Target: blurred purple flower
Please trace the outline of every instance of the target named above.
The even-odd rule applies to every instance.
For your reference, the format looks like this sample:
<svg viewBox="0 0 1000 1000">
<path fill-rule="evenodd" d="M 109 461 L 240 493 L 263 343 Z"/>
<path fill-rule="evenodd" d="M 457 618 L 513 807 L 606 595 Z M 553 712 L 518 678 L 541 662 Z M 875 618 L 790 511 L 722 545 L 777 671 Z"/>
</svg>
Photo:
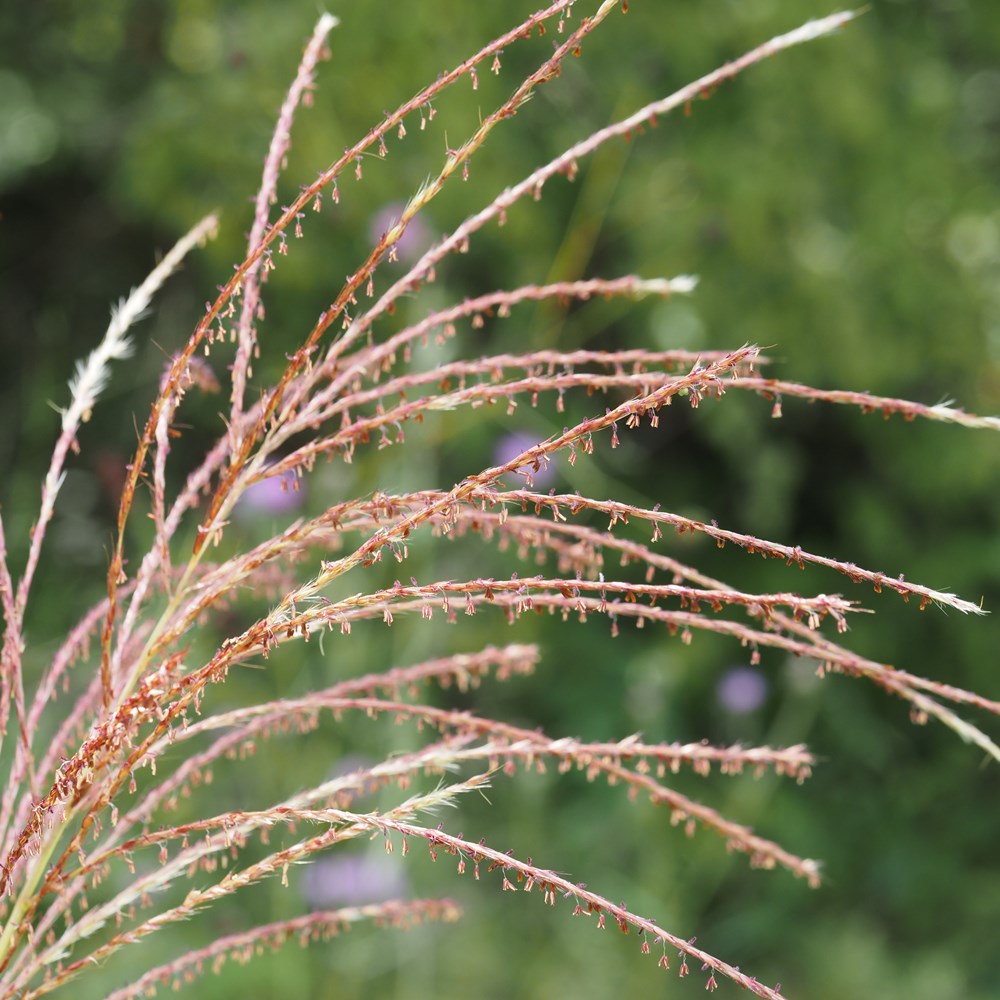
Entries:
<svg viewBox="0 0 1000 1000">
<path fill-rule="evenodd" d="M 733 667 L 718 682 L 716 693 L 719 704 L 727 711 L 735 715 L 748 714 L 759 708 L 763 703 L 767 695 L 767 681 L 759 671 L 748 667 Z"/>
<path fill-rule="evenodd" d="M 396 254 L 399 260 L 405 263 L 414 263 L 432 243 L 432 233 L 422 216 L 419 215 L 410 220 L 405 231 L 396 245 Z M 373 216 L 369 228 L 369 236 L 374 244 L 400 219 L 405 206 L 400 203 L 386 205 Z"/>
<path fill-rule="evenodd" d="M 538 443 L 538 439 L 527 432 L 515 431 L 506 435 L 499 441 L 494 450 L 494 462 L 498 465 L 506 464 L 522 453 Z M 520 467 L 527 473 L 531 473 L 535 488 L 542 488 L 549 485 L 555 478 L 554 465 L 541 463 L 535 472 L 530 464 Z M 524 487 L 525 479 L 523 473 L 508 474 L 508 480 L 514 481 L 517 487 Z"/>
<path fill-rule="evenodd" d="M 344 854 L 324 857 L 306 867 L 302 877 L 301 890 L 305 901 L 314 910 L 379 902 L 404 896 L 409 887 L 402 867 L 377 854 L 369 855 Z"/>
<path fill-rule="evenodd" d="M 258 481 L 250 486 L 239 499 L 236 509 L 237 514 L 248 516 L 265 515 L 275 515 L 293 512 L 302 506 L 304 498 L 301 481 L 297 482 L 294 472 L 287 472 Z"/>
</svg>

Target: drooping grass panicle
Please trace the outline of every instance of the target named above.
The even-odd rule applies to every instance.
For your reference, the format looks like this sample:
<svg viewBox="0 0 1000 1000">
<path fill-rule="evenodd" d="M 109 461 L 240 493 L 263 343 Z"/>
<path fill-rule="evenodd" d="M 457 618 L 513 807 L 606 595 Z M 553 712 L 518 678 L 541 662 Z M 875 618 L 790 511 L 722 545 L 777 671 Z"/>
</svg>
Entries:
<svg viewBox="0 0 1000 1000">
<path fill-rule="evenodd" d="M 710 973 L 706 989 L 716 989 L 715 972 L 731 980 L 754 995 L 772 1000 L 783 1000 L 780 992 L 767 986 L 695 946 L 694 939 L 684 940 L 661 927 L 654 920 L 641 916 L 579 884 L 571 882 L 556 872 L 536 866 L 530 859 L 523 860 L 489 847 L 482 841 L 474 843 L 448 833 L 372 814 L 361 815 L 344 812 L 345 817 L 383 833 L 388 840 L 394 832 L 402 837 L 405 852 L 408 840 L 425 842 L 434 861 L 443 853 L 458 858 L 459 873 L 464 875 L 471 867 L 474 879 L 479 879 L 482 866 L 489 872 L 500 870 L 503 891 L 537 891 L 544 904 L 554 906 L 558 895 L 575 902 L 574 915 L 584 917 L 594 916 L 597 929 L 606 929 L 608 915 L 625 935 L 634 929 L 640 937 L 640 951 L 648 955 L 654 947 L 663 951 L 658 964 L 668 969 L 667 949 L 677 950 L 681 963 L 679 974 L 683 977 L 688 974 L 687 959 L 693 960 Z"/>
<path fill-rule="evenodd" d="M 604 5 L 593 18 L 585 19 L 535 72 L 527 76 L 503 105 L 482 119 L 476 132 L 456 150 L 450 150 L 437 177 L 426 183 L 405 208 L 396 224 L 383 234 L 362 265 L 351 275 L 333 303 L 323 314 L 292 359 L 278 383 L 263 402 L 253 426 L 244 437 L 240 449 L 231 462 L 230 472 L 219 485 L 206 513 L 196 554 L 207 539 L 216 541 L 227 513 L 238 497 L 241 487 L 239 477 L 253 447 L 260 444 L 249 468 L 258 470 L 272 453 L 297 429 L 289 417 L 328 366 L 366 332 L 379 307 L 386 308 L 394 299 L 384 294 L 371 309 L 367 310 L 361 323 L 352 321 L 347 310 L 362 288 L 368 284 L 378 264 L 402 237 L 409 223 L 467 163 L 470 157 L 480 148 L 497 125 L 514 114 L 536 87 L 553 78 L 560 63 L 610 12 L 613 5 Z M 315 369 L 311 364 L 311 356 L 321 337 L 338 319 L 345 330 L 329 349 L 324 365 Z M 398 282 L 393 287 L 398 295 L 401 287 Z"/>
<path fill-rule="evenodd" d="M 774 416 L 781 416 L 781 396 L 799 397 L 803 399 L 856 406 L 866 413 L 879 412 L 886 418 L 896 413 L 908 421 L 919 418 L 958 425 L 975 429 L 1000 430 L 1000 417 L 983 416 L 967 413 L 947 402 L 930 405 L 923 404 L 903 399 L 880 396 L 865 392 L 838 390 L 826 390 L 784 380 L 747 377 L 735 381 L 735 387 L 753 390 L 766 398 L 774 401 Z"/>
<path fill-rule="evenodd" d="M 413 389 L 429 380 L 470 377 L 482 372 L 501 371 L 509 366 L 531 370 L 540 365 L 548 366 L 552 375 L 555 366 L 570 367 L 578 360 L 593 360 L 612 366 L 645 360 L 651 363 L 680 364 L 713 359 L 693 352 L 632 352 L 620 360 L 610 353 L 606 361 L 599 361 L 596 352 L 587 353 L 535 352 L 523 356 L 498 355 L 476 360 L 461 360 L 428 372 L 412 371 L 383 383 L 378 376 L 390 373 L 397 358 L 407 352 L 412 344 L 425 340 L 431 331 L 442 329 L 445 336 L 454 335 L 454 323 L 461 318 L 470 318 L 474 326 L 483 314 L 507 315 L 516 304 L 553 298 L 584 301 L 595 295 L 636 297 L 653 294 L 665 297 L 692 292 L 697 281 L 689 276 L 648 280 L 628 276 L 613 280 L 594 279 L 578 282 L 562 282 L 490 293 L 432 313 L 427 318 L 392 335 L 384 342 L 359 351 L 328 384 L 319 386 L 288 423 L 285 436 L 290 436 L 302 429 L 331 419 L 346 410 L 345 390 L 350 387 L 349 399 L 352 406 L 366 402 L 361 381 L 364 376 L 372 381 L 372 398 L 389 397 L 395 392 Z"/>
<path fill-rule="evenodd" d="M 980 605 L 962 599 L 953 594 L 906 581 L 902 576 L 891 577 L 881 572 L 867 570 L 855 565 L 806 551 L 797 546 L 789 546 L 721 528 L 717 525 L 659 510 L 643 510 L 621 502 L 589 500 L 572 494 L 540 494 L 527 490 L 483 491 L 473 494 L 472 498 L 490 503 L 516 503 L 541 509 L 566 510 L 573 515 L 584 509 L 605 512 L 611 519 L 610 527 L 620 520 L 625 523 L 633 519 L 672 526 L 679 534 L 693 532 L 706 535 L 721 545 L 734 544 L 749 554 L 780 559 L 791 565 L 801 566 L 807 563 L 832 569 L 848 577 L 853 582 L 868 582 L 878 593 L 884 588 L 900 594 L 906 601 L 912 596 L 918 598 L 922 607 L 935 603 L 969 614 L 986 614 Z"/>
<path fill-rule="evenodd" d="M 147 876 L 138 877 L 124 890 L 102 905 L 90 908 L 68 929 L 40 954 L 37 962 L 44 967 L 61 960 L 72 943 L 92 935 L 118 913 L 185 872 L 192 864 L 210 853 L 228 848 L 248 831 L 287 822 L 311 822 L 329 825 L 325 832 L 304 839 L 272 853 L 251 865 L 228 873 L 215 885 L 190 890 L 181 904 L 167 909 L 132 928 L 115 934 L 86 958 L 67 964 L 41 986 L 29 991 L 26 996 L 39 997 L 66 983 L 95 961 L 101 961 L 122 947 L 132 944 L 174 922 L 188 919 L 201 907 L 263 879 L 278 877 L 286 881 L 288 868 L 331 846 L 370 832 L 368 824 L 355 822 L 342 810 L 283 810 L 277 807 L 251 816 L 235 815 L 222 831 L 181 850 L 175 858 L 167 860 Z M 481 774 L 451 785 L 441 785 L 426 794 L 414 796 L 385 813 L 386 819 L 396 821 L 449 804 L 457 794 L 488 787 L 488 776 Z"/>
<path fill-rule="evenodd" d="M 502 224 L 509 209 L 517 202 L 528 195 L 538 198 L 546 182 L 557 175 L 576 176 L 578 162 L 612 139 L 632 134 L 661 115 L 681 107 L 770 55 L 783 49 L 835 30 L 856 16 L 848 11 L 811 23 L 816 34 L 793 32 L 775 38 L 662 100 L 652 102 L 630 116 L 593 133 L 507 189 L 482 210 L 468 218 L 447 237 L 433 246 L 365 312 L 329 350 L 324 365 L 317 367 L 317 376 L 328 374 L 329 368 L 340 359 L 344 351 L 381 315 L 391 308 L 398 298 L 431 277 L 437 264 L 449 253 L 466 249 L 472 235 L 495 218 Z M 597 16 L 605 15 L 615 4 L 605 3 Z"/>
<path fill-rule="evenodd" d="M 661 926 L 567 877 L 426 822 L 424 816 L 500 780 L 547 767 L 622 786 L 630 798 L 665 805 L 672 825 L 713 830 L 755 866 L 783 868 L 817 886 L 821 866 L 669 784 L 679 770 L 808 778 L 817 760 L 804 748 L 556 735 L 448 701 L 448 689 L 469 693 L 487 677 L 503 683 L 549 665 L 538 644 L 513 643 L 385 666 L 366 656 L 362 674 L 238 704 L 217 696 L 236 667 L 273 667 L 314 635 L 333 644 L 409 615 L 470 630 L 493 612 L 515 624 L 530 615 L 619 632 L 626 624 L 688 644 L 699 631 L 731 638 L 753 666 L 767 647 L 815 663 L 819 671 L 864 677 L 908 702 L 916 722 L 933 717 L 1000 760 L 994 740 L 950 705 L 1000 715 L 998 701 L 867 658 L 842 645 L 850 614 L 867 611 L 845 595 L 736 588 L 667 552 L 668 529 L 798 566 L 812 565 L 918 602 L 979 614 L 984 609 L 953 594 L 670 511 L 540 485 L 546 473 L 581 462 L 641 427 L 653 431 L 682 404 L 720 406 L 729 387 L 757 392 L 780 413 L 782 396 L 858 405 L 864 409 L 997 429 L 998 420 L 861 393 L 820 390 L 754 374 L 766 360 L 752 343 L 728 350 L 504 348 L 472 356 L 459 329 L 510 316 L 526 304 L 690 295 L 694 277 L 589 277 L 432 298 L 426 308 L 389 322 L 404 297 L 414 300 L 490 221 L 502 226 L 511 207 L 538 197 L 555 176 L 576 177 L 579 162 L 610 141 L 632 136 L 774 53 L 839 29 L 856 15 L 842 12 L 780 35 L 674 93 L 587 135 L 483 203 L 380 288 L 406 230 L 453 180 L 471 180 L 480 153 L 620 5 L 612 0 L 576 20 L 572 0 L 558 0 L 504 33 L 398 106 L 275 213 L 295 110 L 308 101 L 335 17 L 319 18 L 278 116 L 256 200 L 245 257 L 168 363 L 125 476 L 103 600 L 86 611 L 37 679 L 24 677 L 25 608 L 67 461 L 113 362 L 129 353 L 127 331 L 186 252 L 215 228 L 214 216 L 195 227 L 116 311 L 103 342 L 76 371 L 20 580 L 11 574 L 0 520 L 0 595 L 4 616 L 0 731 L 14 714 L 18 734 L 0 810 L 1 997 L 43 997 L 120 952 L 248 886 L 274 879 L 351 839 L 381 837 L 388 851 L 418 842 L 455 858 L 460 872 L 498 871 L 501 889 L 535 891 L 550 905 L 561 895 L 601 929 L 613 921 L 666 969 L 675 949 L 681 977 L 697 962 L 711 991 L 726 977 L 758 997 L 782 995 Z M 345 175 L 362 180 L 364 156 L 432 121 L 438 96 L 485 65 L 499 75 L 502 55 L 555 21 L 554 44 L 443 158 L 371 245 L 313 325 L 296 338 L 279 373 L 251 394 L 252 366 L 265 339 L 262 285 L 291 234 L 305 236 L 310 212 L 339 199 Z M 490 464 L 470 458 L 453 487 L 396 488 L 345 478 L 347 489 L 249 539 L 230 529 L 248 490 L 274 478 L 295 490 L 321 459 L 349 462 L 371 449 L 408 446 L 406 426 L 495 406 L 508 412 L 541 399 L 573 417 Z M 210 804 L 198 792 L 218 768 L 253 771 L 255 754 L 353 717 L 405 724 L 406 745 L 247 805 L 225 788 Z M 419 899 L 332 909 L 225 934 L 158 967 L 111 995 L 124 1000 L 289 940 L 321 941 L 364 919 L 393 925 L 458 916 L 454 903 Z M 222 388 L 198 353 L 223 361 L 230 373 L 216 441 L 174 487 L 181 406 L 192 385 Z M 153 541 L 133 553 L 139 493 L 148 490 Z M 447 568 L 420 565 L 417 537 L 448 554 Z M 445 361 L 422 350 L 434 337 L 453 344 Z M 625 529 L 638 525 L 652 537 L 640 543 Z M 235 594 L 243 595 L 238 615 L 228 615 Z"/>
<path fill-rule="evenodd" d="M 152 969 L 133 983 L 109 995 L 107 1000 L 130 1000 L 147 997 L 159 986 L 176 989 L 190 984 L 194 978 L 207 972 L 218 973 L 227 961 L 246 963 L 257 957 L 263 947 L 275 951 L 290 941 L 296 941 L 302 946 L 328 941 L 359 923 L 369 921 L 380 927 L 407 929 L 427 920 L 453 922 L 461 918 L 461 908 L 456 901 L 444 898 L 386 902 L 314 912 L 304 916 L 273 922 L 244 932 L 227 935 L 174 961 Z"/>
<path fill-rule="evenodd" d="M 122 538 L 149 448 L 157 441 L 165 446 L 167 425 L 188 378 L 187 374 L 195 349 L 214 340 L 212 324 L 221 318 L 223 307 L 242 286 L 244 277 L 256 267 L 269 245 L 322 189 L 335 181 L 339 171 L 383 135 L 393 122 L 401 123 L 406 114 L 425 106 L 434 94 L 475 69 L 476 63 L 530 32 L 535 25 L 571 5 L 560 1 L 499 39 L 402 107 L 321 176 L 321 182 L 308 188 L 265 233 L 205 315 L 186 346 L 173 360 L 161 386 L 161 403 L 155 404 L 124 484 L 118 522 L 118 543 L 111 560 L 108 578 L 110 605 L 103 640 L 102 673 L 108 698 L 114 685 L 119 700 L 129 692 L 148 663 L 149 655 L 142 656 L 126 678 L 119 682 L 113 678 L 111 635 L 118 608 L 115 590 L 123 578 Z M 294 356 L 279 384 L 246 416 L 239 415 L 235 402 L 230 417 L 230 433 L 239 438 L 239 448 L 230 448 L 225 460 L 228 464 L 206 514 L 190 568 L 194 567 L 206 538 L 218 539 L 221 523 L 248 483 L 247 470 L 252 474 L 265 466 L 270 452 L 281 442 L 272 429 L 270 444 L 262 445 L 251 460 L 251 451 L 295 377 L 304 366 L 318 338 L 342 310 L 390 246 L 398 240 L 406 226 L 405 216 L 393 231 L 385 235 L 364 265 L 352 278 Z M 552 75 L 555 66 L 573 47 L 567 42 L 518 88 L 517 94 L 490 121 L 485 121 L 459 157 L 450 157 L 439 177 L 438 189 L 455 172 L 456 166 L 480 146 L 494 125 L 508 115 L 532 88 Z M 575 44 L 610 12 L 603 9 L 597 18 L 585 21 L 570 35 Z M 318 51 L 310 44 L 302 61 L 311 65 L 300 72 L 298 79 L 311 73 Z M 147 590 L 142 586 L 132 600 L 137 609 Z M 428 200 L 434 195 L 429 188 L 424 197 Z"/>
</svg>

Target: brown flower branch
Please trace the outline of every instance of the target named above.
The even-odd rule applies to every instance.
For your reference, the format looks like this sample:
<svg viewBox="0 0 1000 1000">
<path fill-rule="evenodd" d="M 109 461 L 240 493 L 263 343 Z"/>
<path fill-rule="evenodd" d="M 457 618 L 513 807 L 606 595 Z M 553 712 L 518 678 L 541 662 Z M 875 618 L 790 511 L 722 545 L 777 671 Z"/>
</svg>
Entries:
<svg viewBox="0 0 1000 1000">
<path fill-rule="evenodd" d="M 682 978 L 689 973 L 687 960 L 692 959 L 711 973 L 706 988 L 716 989 L 715 973 L 725 977 L 757 996 L 773 1000 L 782 1000 L 781 994 L 695 946 L 692 939 L 685 941 L 661 927 L 653 920 L 643 917 L 579 884 L 575 884 L 553 871 L 536 866 L 529 860 L 521 861 L 509 853 L 502 853 L 486 846 L 483 842 L 473 843 L 440 830 L 434 830 L 380 816 L 345 813 L 345 818 L 381 831 L 388 837 L 394 832 L 403 836 L 403 854 L 407 851 L 407 838 L 425 841 L 435 861 L 441 851 L 459 858 L 458 869 L 462 875 L 471 863 L 474 878 L 480 878 L 480 866 L 485 863 L 489 871 L 500 869 L 503 891 L 538 891 L 545 904 L 555 906 L 557 893 L 576 901 L 575 916 L 596 916 L 597 929 L 606 928 L 606 916 L 610 916 L 625 935 L 634 929 L 640 936 L 642 953 L 650 953 L 650 940 L 664 950 L 657 964 L 668 969 L 667 947 L 677 950 L 681 959 L 679 973 Z"/>
<path fill-rule="evenodd" d="M 969 614 L 986 614 L 981 606 L 959 598 L 954 594 L 907 582 L 901 575 L 893 577 L 881 572 L 866 570 L 856 565 L 805 551 L 801 547 L 780 544 L 665 511 L 643 509 L 615 501 L 597 501 L 569 494 L 559 495 L 544 495 L 525 490 L 496 491 L 484 490 L 472 494 L 470 498 L 492 504 L 520 503 L 526 510 L 530 505 L 538 511 L 546 509 L 561 517 L 564 508 L 573 516 L 584 510 L 605 512 L 610 518 L 609 529 L 620 521 L 627 524 L 631 518 L 654 524 L 654 540 L 659 537 L 658 525 L 670 525 L 680 534 L 687 532 L 703 534 L 715 540 L 720 547 L 730 542 L 751 554 L 780 559 L 791 565 L 814 564 L 835 570 L 855 582 L 869 582 L 877 593 L 886 588 L 899 594 L 907 601 L 911 596 L 919 598 L 921 609 L 933 602 Z"/>
<path fill-rule="evenodd" d="M 968 428 L 1000 430 L 1000 417 L 984 417 L 966 413 L 948 403 L 941 403 L 931 406 L 902 399 L 879 396 L 864 392 L 819 389 L 797 383 L 782 380 L 746 377 L 735 380 L 734 386 L 754 391 L 767 399 L 774 401 L 774 416 L 781 416 L 781 396 L 789 396 L 824 402 L 857 406 L 865 413 L 880 413 L 886 418 L 897 413 L 909 422 L 918 418 L 960 425 Z"/>
<path fill-rule="evenodd" d="M 175 960 L 150 970 L 133 983 L 108 995 L 107 1000 L 130 1000 L 152 996 L 159 986 L 175 990 L 189 985 L 207 970 L 217 974 L 227 960 L 244 964 L 257 957 L 262 947 L 275 951 L 290 940 L 296 940 L 301 946 L 330 940 L 361 921 L 370 921 L 377 926 L 405 930 L 427 921 L 453 922 L 461 918 L 461 907 L 451 899 L 417 899 L 406 901 L 392 901 L 311 913 L 301 917 L 278 921 L 257 927 L 245 932 L 225 936 L 200 949 L 189 952 Z"/>
</svg>

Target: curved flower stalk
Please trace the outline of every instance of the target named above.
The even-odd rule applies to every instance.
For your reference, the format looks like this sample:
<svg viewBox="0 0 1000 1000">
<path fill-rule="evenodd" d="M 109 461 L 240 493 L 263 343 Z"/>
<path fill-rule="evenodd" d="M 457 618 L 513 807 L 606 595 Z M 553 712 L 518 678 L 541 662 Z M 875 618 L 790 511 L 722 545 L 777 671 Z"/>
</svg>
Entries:
<svg viewBox="0 0 1000 1000">
<path fill-rule="evenodd" d="M 713 831 L 754 866 L 783 868 L 815 887 L 821 866 L 671 786 L 682 767 L 701 775 L 772 772 L 802 782 L 816 763 L 806 747 L 750 747 L 650 741 L 637 734 L 609 741 L 546 732 L 446 705 L 428 686 L 466 691 L 488 676 L 500 683 L 548 666 L 553 653 L 521 642 L 382 667 L 311 690 L 234 706 L 215 696 L 237 666 L 274 668 L 291 645 L 312 641 L 317 661 L 355 629 L 390 626 L 405 614 L 470 630 L 495 610 L 513 624 L 528 616 L 645 630 L 650 643 L 707 632 L 732 638 L 754 663 L 768 647 L 812 660 L 820 671 L 865 677 L 908 702 L 917 721 L 934 717 L 999 760 L 1000 747 L 951 705 L 1000 716 L 997 700 L 865 658 L 843 644 L 850 617 L 867 609 L 836 593 L 746 592 L 667 552 L 671 530 L 898 594 L 906 601 L 980 614 L 982 607 L 946 591 L 655 507 L 537 487 L 544 473 L 585 460 L 641 427 L 652 433 L 680 406 L 721 405 L 730 387 L 759 393 L 780 413 L 783 396 L 999 430 L 998 420 L 866 394 L 815 389 L 755 374 L 767 360 L 754 344 L 698 353 L 650 349 L 502 350 L 476 356 L 463 334 L 543 301 L 631 300 L 692 294 L 694 277 L 599 277 L 489 290 L 444 306 L 438 297 L 420 319 L 393 317 L 404 296 L 414 300 L 490 224 L 561 176 L 572 181 L 582 160 L 607 142 L 632 135 L 774 53 L 839 29 L 854 15 L 840 13 L 779 36 L 689 85 L 584 138 L 513 184 L 454 227 L 383 288 L 383 275 L 408 227 L 449 184 L 468 179 L 473 160 L 621 5 L 611 0 L 579 18 L 571 0 L 555 0 L 403 103 L 275 212 L 294 114 L 312 91 L 334 18 L 320 18 L 279 116 L 258 194 L 246 256 L 166 367 L 123 487 L 103 602 L 85 611 L 39 678 L 24 676 L 24 611 L 66 459 L 104 381 L 108 362 L 128 353 L 125 330 L 181 256 L 215 226 L 212 218 L 197 226 L 116 314 L 111 331 L 74 379 L 20 580 L 9 570 L 0 520 L 0 592 L 5 620 L 0 721 L 18 727 L 0 814 L 0 998 L 46 996 L 122 950 L 242 890 L 361 836 L 382 835 L 387 847 L 419 840 L 458 859 L 459 871 L 498 870 L 502 890 L 535 889 L 548 904 L 563 896 L 600 929 L 612 920 L 666 969 L 675 950 L 681 977 L 696 962 L 712 991 L 726 977 L 761 998 L 782 995 L 676 933 L 553 871 L 424 822 L 424 814 L 528 769 L 578 770 L 667 809 L 671 825 Z M 435 101 L 450 86 L 502 70 L 502 55 L 544 28 L 556 43 L 427 178 L 303 335 L 276 379 L 251 398 L 252 365 L 265 338 L 265 279 L 308 228 L 309 215 L 336 205 L 348 180 L 362 181 L 365 155 L 382 156 L 412 128 L 434 127 Z M 235 537 L 230 522 L 249 489 L 270 478 L 294 490 L 311 477 L 317 461 L 365 459 L 377 449 L 405 447 L 408 428 L 445 419 L 449 411 L 513 413 L 521 404 L 576 414 L 581 396 L 589 414 L 489 465 L 472 461 L 450 489 L 431 483 L 395 492 L 344 477 L 345 491 L 252 542 Z M 199 792 L 219 770 L 238 773 L 279 741 L 297 741 L 352 715 L 401 723 L 406 746 L 247 808 L 220 795 L 208 809 Z M 181 955 L 112 994 L 122 1000 L 182 982 L 232 957 L 241 961 L 289 939 L 322 940 L 363 919 L 400 927 L 419 919 L 456 919 L 451 901 L 400 900 L 265 923 Z M 171 441 L 181 431 L 183 398 L 194 388 L 216 389 L 221 369 L 229 368 L 228 403 L 218 440 L 173 493 Z M 132 527 L 147 512 L 153 524 L 151 544 L 136 552 Z M 421 564 L 417 544 L 448 552 L 448 570 Z M 54 699 L 73 666 L 79 681 L 69 705 Z M 446 360 L 433 355 L 432 341 L 451 345 Z"/>
<path fill-rule="evenodd" d="M 453 922 L 461 918 L 461 907 L 449 898 L 424 900 L 394 901 L 318 912 L 253 928 L 249 931 L 225 936 L 200 949 L 188 953 L 176 960 L 150 970 L 129 986 L 110 994 L 107 1000 L 130 1000 L 147 997 L 159 987 L 176 991 L 206 972 L 219 973 L 228 960 L 244 964 L 259 957 L 264 948 L 274 952 L 290 941 L 297 941 L 302 947 L 328 941 L 364 921 L 371 921 L 375 926 L 405 930 L 426 921 Z"/>
</svg>

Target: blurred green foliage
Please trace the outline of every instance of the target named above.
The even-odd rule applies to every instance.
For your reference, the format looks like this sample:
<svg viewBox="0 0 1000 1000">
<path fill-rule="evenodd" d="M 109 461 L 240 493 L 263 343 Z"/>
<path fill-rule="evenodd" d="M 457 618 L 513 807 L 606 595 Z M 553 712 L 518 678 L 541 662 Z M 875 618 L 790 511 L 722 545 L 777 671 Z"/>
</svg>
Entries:
<svg viewBox="0 0 1000 1000">
<path fill-rule="evenodd" d="M 541 279 L 698 273 L 702 285 L 690 301 L 536 308 L 462 336 L 454 351 L 484 353 L 487 344 L 731 348 L 749 340 L 769 346 L 781 377 L 996 412 L 1000 398 L 1000 20 L 990 4 L 959 0 L 880 1 L 844 32 L 764 63 L 639 139 L 601 149 L 573 183 L 551 182 L 539 203 L 517 207 L 505 228 L 484 231 L 413 307 Z M 461 634 L 412 622 L 357 635 L 322 657 L 311 647 L 231 683 L 234 700 L 316 685 L 340 673 L 518 637 L 543 643 L 540 674 L 458 699 L 564 736 L 807 742 L 825 761 L 802 789 L 771 781 L 678 779 L 683 788 L 803 854 L 824 859 L 827 884 L 813 893 L 783 874 L 753 872 L 707 833 L 689 842 L 658 812 L 611 789 L 546 775 L 493 789 L 492 807 L 469 805 L 464 831 L 577 876 L 797 997 L 995 997 L 1000 884 L 996 772 L 947 732 L 910 726 L 902 707 L 859 681 L 815 680 L 805 666 L 765 655 L 768 696 L 760 709 L 738 716 L 719 705 L 717 682 L 746 652 L 702 636 L 689 648 L 648 632 L 608 638 L 605 625 L 507 628 L 480 620 Z M 209 210 L 222 209 L 223 232 L 161 295 L 83 438 L 55 519 L 28 635 L 39 662 L 101 587 L 118 481 L 165 357 L 179 346 L 242 250 L 271 125 L 317 12 L 312 1 L 44 0 L 0 12 L 0 283 L 0 495 L 14 568 L 20 567 L 44 469 L 72 364 L 100 338 L 110 303 L 143 278 L 156 254 Z M 1000 608 L 1000 450 L 988 433 L 898 422 L 787 400 L 779 422 L 762 400 L 730 396 L 721 403 L 669 414 L 658 434 L 640 433 L 573 470 L 570 487 L 685 512 L 937 586 Z M 358 929 L 349 938 L 232 968 L 203 988 L 218 996 L 633 996 L 663 989 L 663 975 L 628 942 L 488 884 L 473 885 L 418 856 L 402 863 L 415 891 L 459 896 L 468 910 L 463 923 L 402 934 Z M 671 5 L 634 0 L 628 17 L 615 16 L 474 160 L 469 183 L 455 182 L 430 211 L 428 233 L 443 232 L 566 145 L 805 19 L 830 12 L 816 1 L 723 0 Z M 532 4 L 354 2 L 341 8 L 312 109 L 300 111 L 283 189 L 288 199 L 389 109 L 534 8 Z M 276 369 L 372 243 L 380 207 L 401 204 L 503 93 L 550 52 L 551 36 L 508 49 L 500 76 L 462 82 L 441 101 L 437 120 L 364 163 L 364 182 L 343 179 L 341 205 L 313 217 L 268 286 L 261 377 Z M 379 485 L 442 486 L 489 462 L 495 442 L 512 428 L 543 436 L 566 422 L 544 401 L 536 411 L 449 420 L 408 434 L 408 445 L 348 466 L 322 468 L 306 499 L 313 509 Z M 996 696 L 996 623 L 904 607 L 896 598 L 846 590 L 878 611 L 852 627 L 859 652 Z M 302 743 L 272 740 L 230 795 L 262 805 L 253 792 L 325 775 L 341 754 L 381 755 L 406 738 L 397 728 L 345 721 Z M 84 988 L 89 996 L 211 936 L 302 910 L 301 875 L 289 890 L 269 886 L 148 943 Z M 846 582 L 676 540 L 677 551 L 743 588 L 847 590 Z M 195 403 L 176 456 L 182 468 L 220 428 L 212 399 Z M 462 552 L 428 547 L 421 567 L 444 574 Z"/>
</svg>

